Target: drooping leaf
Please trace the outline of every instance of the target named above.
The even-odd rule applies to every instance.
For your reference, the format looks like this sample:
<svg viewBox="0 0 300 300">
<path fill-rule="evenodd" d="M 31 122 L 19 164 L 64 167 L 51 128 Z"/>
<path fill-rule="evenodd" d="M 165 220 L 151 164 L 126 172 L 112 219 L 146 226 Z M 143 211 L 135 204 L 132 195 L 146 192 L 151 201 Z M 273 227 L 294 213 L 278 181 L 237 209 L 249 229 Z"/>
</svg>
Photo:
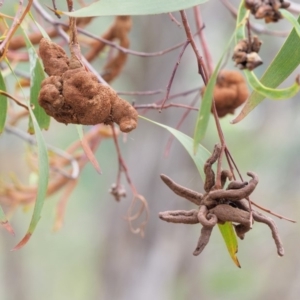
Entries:
<svg viewBox="0 0 300 300">
<path fill-rule="evenodd" d="M 32 235 L 36 227 L 38 222 L 40 219 L 43 206 L 46 195 L 48 185 L 49 175 L 49 166 L 47 150 L 45 142 L 40 128 L 38 123 L 32 110 L 29 105 L 29 110 L 33 125 L 37 143 L 38 161 L 38 180 L 37 195 L 36 199 L 33 213 L 29 227 L 24 237 L 12 250 L 17 250 L 24 246 L 28 241 Z"/>
<path fill-rule="evenodd" d="M 0 94 L 0 134 L 3 132 L 5 124 L 7 112 L 7 97 L 4 95 Z M 1 72 L 0 73 L 0 90 L 5 91 L 6 91 L 6 87 L 4 79 Z"/>
<path fill-rule="evenodd" d="M 123 0 L 101 0 L 93 3 L 89 5 L 74 12 L 63 12 L 63 14 L 75 17 L 82 17 L 103 16 L 126 15 L 146 15 L 167 13 L 186 9 L 206 2 L 209 0 L 174 0 L 170 1 L 152 0 L 126 0 L 126 2 Z"/>
<path fill-rule="evenodd" d="M 270 99 L 275 100 L 281 100 L 290 98 L 294 96 L 299 92 L 300 86 L 300 81 L 299 76 L 296 80 L 293 85 L 287 88 L 281 89 L 274 89 L 264 86 L 257 78 L 254 72 L 248 70 L 244 70 L 247 80 L 251 87 L 262 95 Z"/>
<path fill-rule="evenodd" d="M 240 40 L 245 39 L 245 26 L 247 17 L 249 17 L 249 11 L 245 6 L 245 5 L 244 1 L 241 1 L 239 7 L 237 15 L 236 23 L 235 36 L 235 43 L 237 44 Z"/>
<path fill-rule="evenodd" d="M 227 45 L 224 49 L 224 51 L 214 71 L 209 80 L 202 98 L 201 106 L 198 115 L 194 132 L 194 153 L 198 152 L 197 151 L 198 146 L 200 142 L 204 137 L 207 129 L 210 116 L 211 109 L 213 96 L 213 93 L 217 78 L 222 61 L 234 37 L 234 35 L 233 34 Z"/>
<path fill-rule="evenodd" d="M 142 116 L 139 116 L 140 118 L 150 122 L 168 130 L 170 133 L 174 135 L 176 139 L 180 142 L 189 154 L 193 160 L 199 172 L 202 179 L 205 179 L 205 175 L 203 170 L 205 162 L 210 156 L 211 155 L 209 151 L 201 145 L 199 145 L 199 152 L 198 150 L 196 154 L 194 154 L 193 149 L 193 139 L 180 131 L 177 130 L 173 128 L 154 121 L 153 121 Z"/>
<path fill-rule="evenodd" d="M 28 14 L 31 19 L 36 25 L 39 30 L 44 38 L 50 39 L 49 35 L 48 34 L 44 28 L 38 23 L 30 11 Z"/>
<path fill-rule="evenodd" d="M 260 80 L 261 84 L 269 88 L 273 89 L 277 87 L 299 66 L 300 62 L 300 38 L 295 29 L 293 29 L 283 45 L 265 72 Z M 237 123 L 243 119 L 258 105 L 267 97 L 258 91 L 254 90 L 247 101 L 245 105 L 240 113 L 231 123 Z M 297 21 L 300 25 L 300 15 Z M 241 15 L 245 12 L 240 9 Z M 245 38 L 245 32 L 243 29 L 243 33 Z"/>
<path fill-rule="evenodd" d="M 50 122 L 50 116 L 47 115 L 43 108 L 39 105 L 38 101 L 38 97 L 42 81 L 45 79 L 45 75 L 43 67 L 38 56 L 34 47 L 28 37 L 25 31 L 23 29 L 23 35 L 25 39 L 28 52 L 29 56 L 30 68 L 30 73 L 31 77 L 30 82 L 30 103 L 33 108 L 33 112 L 39 125 L 40 129 L 48 129 Z M 34 133 L 34 128 L 32 119 L 30 117 L 29 122 L 29 127 L 28 132 L 32 134 Z"/>
<path fill-rule="evenodd" d="M 76 125 L 77 130 L 80 140 L 82 147 L 87 157 L 94 167 L 99 174 L 102 174 L 100 166 L 93 152 L 87 142 L 83 134 L 83 126 L 81 125 Z"/>
<path fill-rule="evenodd" d="M 209 151 L 201 145 L 199 145 L 199 149 L 196 154 L 194 154 L 193 147 L 194 142 L 192 138 L 179 131 L 175 129 L 157 122 L 151 120 L 141 116 L 138 116 L 141 118 L 168 130 L 172 134 L 173 134 L 178 141 L 182 144 L 189 154 L 193 160 L 198 170 L 203 181 L 205 180 L 205 175 L 203 169 L 204 169 L 204 165 L 206 161 L 211 155 Z M 236 265 L 240 267 L 236 254 L 238 250 L 238 245 L 236 236 L 233 230 L 231 221 L 219 226 L 220 230 L 228 251 L 230 256 Z"/>
<path fill-rule="evenodd" d="M 236 254 L 238 251 L 238 244 L 236 235 L 234 229 L 233 231 L 233 226 L 231 222 L 227 222 L 223 224 L 218 224 L 219 229 L 225 242 L 227 249 L 232 259 L 236 265 L 236 266 L 240 268 L 241 266 L 237 257 Z"/>
</svg>

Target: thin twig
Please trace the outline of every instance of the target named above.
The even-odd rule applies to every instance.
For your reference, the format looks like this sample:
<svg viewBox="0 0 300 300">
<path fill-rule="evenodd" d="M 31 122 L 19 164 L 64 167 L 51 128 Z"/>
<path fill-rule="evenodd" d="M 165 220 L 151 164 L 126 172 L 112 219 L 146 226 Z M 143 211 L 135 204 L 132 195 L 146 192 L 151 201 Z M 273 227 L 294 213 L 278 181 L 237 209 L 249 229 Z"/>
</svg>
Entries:
<svg viewBox="0 0 300 300">
<path fill-rule="evenodd" d="M 199 33 L 199 37 L 202 49 L 203 49 L 203 53 L 207 67 L 209 76 L 213 73 L 213 69 L 214 70 L 212 57 L 208 48 L 207 42 L 204 33 L 203 29 L 204 27 L 201 18 L 200 8 L 199 5 L 194 7 L 194 12 L 197 28 L 197 29 Z"/>
<path fill-rule="evenodd" d="M 173 22 L 179 27 L 181 27 L 181 23 L 174 17 L 172 13 L 168 13 L 169 16 L 172 22 Z"/>
<path fill-rule="evenodd" d="M 278 214 L 258 204 L 251 200 L 249 201 L 255 206 L 263 211 L 264 211 L 280 219 L 281 219 L 294 223 L 296 223 L 296 221 L 291 219 Z"/>
<path fill-rule="evenodd" d="M 26 15 L 28 13 L 33 2 L 33 0 L 28 0 L 28 3 L 26 7 L 23 12 L 22 9 L 23 1 L 19 0 L 19 7 L 15 17 L 13 23 L 7 33 L 5 38 L 0 45 L 0 53 L 5 53 L 8 47 L 9 43 L 9 42 L 16 31 L 22 22 Z"/>
<path fill-rule="evenodd" d="M 184 10 L 181 10 L 180 12 L 182 20 L 183 25 L 186 32 L 186 35 L 193 49 L 197 59 L 198 68 L 198 72 L 202 77 L 205 84 L 206 85 L 208 80 L 208 76 L 207 71 L 205 67 L 205 65 L 199 51 L 197 47 L 188 22 L 186 14 Z"/>
<path fill-rule="evenodd" d="M 173 81 L 174 78 L 179 65 L 182 57 L 186 49 L 190 42 L 188 39 L 183 46 L 178 58 L 178 59 L 172 72 L 171 77 L 167 86 L 167 90 L 166 95 L 161 105 L 159 112 L 161 112 L 161 111 L 164 107 L 165 102 L 167 101 L 169 97 L 170 91 Z"/>
<path fill-rule="evenodd" d="M 182 108 L 195 111 L 198 111 L 199 109 L 193 106 L 185 105 L 186 104 L 169 103 L 162 108 L 165 109 L 172 107 L 178 108 Z M 135 109 L 155 109 L 160 110 L 161 108 L 162 107 L 154 103 L 149 103 L 151 104 L 141 104 L 137 105 L 135 104 L 133 105 Z"/>
<path fill-rule="evenodd" d="M 159 90 L 145 91 L 127 91 L 129 92 L 123 91 L 117 91 L 117 94 L 120 95 L 125 95 L 142 96 L 155 95 L 163 93 L 165 91 L 162 89 L 157 89 Z"/>
<path fill-rule="evenodd" d="M 52 0 L 53 8 L 55 12 L 55 15 L 60 19 L 61 18 L 60 14 L 57 13 L 57 9 L 56 2 L 55 0 Z"/>
</svg>

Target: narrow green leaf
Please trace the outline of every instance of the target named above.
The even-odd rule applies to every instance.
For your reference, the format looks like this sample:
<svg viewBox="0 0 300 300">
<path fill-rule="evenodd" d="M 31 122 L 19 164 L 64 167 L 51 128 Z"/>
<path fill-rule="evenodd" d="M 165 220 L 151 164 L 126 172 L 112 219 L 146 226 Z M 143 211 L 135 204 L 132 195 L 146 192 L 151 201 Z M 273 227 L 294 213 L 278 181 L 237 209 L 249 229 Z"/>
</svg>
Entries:
<svg viewBox="0 0 300 300">
<path fill-rule="evenodd" d="M 23 238 L 12 250 L 17 250 L 24 246 L 28 241 L 32 235 L 36 227 L 38 222 L 40 219 L 43 206 L 47 191 L 49 175 L 49 166 L 47 150 L 45 142 L 40 128 L 38 123 L 32 110 L 29 105 L 29 110 L 36 137 L 38 153 L 38 181 L 37 196 L 32 217 L 28 230 Z"/>
<path fill-rule="evenodd" d="M 44 28 L 36 21 L 31 12 L 28 13 L 28 14 L 31 19 L 36 25 L 44 38 L 46 38 L 50 40 L 50 38 L 48 34 Z"/>
<path fill-rule="evenodd" d="M 263 85 L 257 78 L 254 72 L 250 72 L 249 70 L 244 70 L 244 72 L 248 81 L 248 82 L 253 89 L 258 92 L 262 95 L 273 100 L 281 100 L 290 98 L 296 95 L 298 92 L 300 88 L 299 75 L 297 78 L 294 84 L 291 86 L 287 88 L 281 89 L 275 89 L 269 88 Z"/>
<path fill-rule="evenodd" d="M 3 132 L 5 124 L 7 112 L 7 97 L 4 95 L 0 94 L 0 134 Z M 0 73 L 0 90 L 7 92 L 6 91 L 6 87 L 4 79 L 1 72 Z"/>
<path fill-rule="evenodd" d="M 166 13 L 182 10 L 204 3 L 209 0 L 174 0 L 170 1 L 152 0 L 127 0 L 125 4 L 123 0 L 100 0 L 102 1 L 97 1 L 89 5 L 74 12 L 62 12 L 63 14 L 75 17 L 82 17 L 103 16 L 126 15 L 146 15 Z"/>
<path fill-rule="evenodd" d="M 238 251 L 238 244 L 235 232 L 233 229 L 233 226 L 231 222 L 227 222 L 223 224 L 218 224 L 219 229 L 225 242 L 227 249 L 232 259 L 236 265 L 237 266 L 240 268 L 241 266 L 237 257 L 236 254 Z"/>
<path fill-rule="evenodd" d="M 293 29 L 286 40 L 274 59 L 269 66 L 260 80 L 261 84 L 269 88 L 275 88 L 281 84 L 300 64 L 300 38 L 295 29 Z M 247 101 L 245 105 L 240 113 L 231 123 L 237 123 L 243 119 L 258 105 L 267 97 L 259 92 L 254 90 Z M 300 15 L 297 21 L 300 25 Z"/>
<path fill-rule="evenodd" d="M 289 21 L 293 26 L 299 37 L 300 37 L 300 25 L 297 20 L 294 16 L 294 15 L 290 13 L 290 12 L 285 9 L 281 9 L 279 10 L 283 17 Z"/>
<path fill-rule="evenodd" d="M 43 108 L 39 105 L 38 101 L 38 97 L 42 81 L 45 79 L 45 75 L 43 67 L 39 59 L 35 49 L 28 37 L 25 31 L 23 29 L 23 35 L 25 39 L 28 52 L 29 56 L 30 68 L 31 79 L 30 94 L 30 103 L 33 108 L 33 112 L 41 129 L 48 129 L 50 122 L 50 116 L 47 115 Z M 29 118 L 29 127 L 28 132 L 32 134 L 34 133 L 34 128 L 32 118 Z"/>
<path fill-rule="evenodd" d="M 170 133 L 174 135 L 176 139 L 180 142 L 189 154 L 193 160 L 202 178 L 205 179 L 205 175 L 203 169 L 204 169 L 204 165 L 206 161 L 210 156 L 211 155 L 209 151 L 201 145 L 199 145 L 199 152 L 198 150 L 196 154 L 194 154 L 193 149 L 193 140 L 192 138 L 177 130 L 173 128 L 154 121 L 153 121 L 142 116 L 139 116 L 140 118 L 150 122 L 168 130 Z"/>
<path fill-rule="evenodd" d="M 174 135 L 177 140 L 182 144 L 189 154 L 193 160 L 198 170 L 203 181 L 205 180 L 204 167 L 205 162 L 211 155 L 209 151 L 201 145 L 199 145 L 199 151 L 194 156 L 193 147 L 194 142 L 192 138 L 179 131 L 175 129 L 157 122 L 151 120 L 141 116 L 139 116 L 140 118 L 155 124 L 163 128 L 167 129 L 170 133 Z M 235 264 L 240 267 L 236 254 L 238 250 L 238 245 L 236 236 L 233 230 L 231 222 L 227 222 L 223 225 L 218 225 L 229 253 Z"/>
<path fill-rule="evenodd" d="M 247 18 L 249 14 L 249 10 L 247 9 L 246 9 L 244 1 L 241 1 L 239 7 L 236 21 L 235 38 L 235 42 L 237 43 L 241 40 L 245 38 L 245 26 Z"/>
<path fill-rule="evenodd" d="M 207 129 L 210 116 L 211 109 L 214 89 L 219 71 L 222 61 L 227 52 L 228 49 L 235 35 L 234 36 L 233 34 L 224 50 L 223 54 L 219 60 L 217 65 L 210 79 L 209 80 L 202 98 L 201 108 L 200 109 L 198 115 L 194 132 L 194 153 L 196 153 L 200 142 L 204 137 Z"/>
</svg>

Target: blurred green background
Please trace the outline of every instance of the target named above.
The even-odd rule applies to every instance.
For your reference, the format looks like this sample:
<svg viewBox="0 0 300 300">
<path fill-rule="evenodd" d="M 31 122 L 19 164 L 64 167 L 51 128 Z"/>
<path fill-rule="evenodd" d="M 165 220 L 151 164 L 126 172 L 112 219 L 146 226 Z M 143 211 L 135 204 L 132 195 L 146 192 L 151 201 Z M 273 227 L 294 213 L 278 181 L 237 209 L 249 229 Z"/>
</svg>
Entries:
<svg viewBox="0 0 300 300">
<path fill-rule="evenodd" d="M 0 236 L 0 300 L 52 300 L 141 299 L 145 300 L 218 299 L 289 299 L 300 299 L 300 232 L 299 223 L 293 224 L 279 219 L 275 220 L 285 247 L 285 257 L 278 258 L 269 227 L 256 223 L 243 241 L 239 241 L 238 257 L 242 267 L 238 269 L 231 261 L 219 232 L 215 228 L 209 244 L 199 257 L 192 256 L 200 231 L 200 226 L 176 225 L 161 221 L 158 217 L 158 212 L 173 209 L 193 209 L 192 205 L 172 193 L 160 180 L 159 174 L 164 173 L 183 185 L 202 192 L 202 181 L 188 154 L 178 142 L 174 141 L 169 156 L 163 156 L 170 133 L 161 128 L 140 119 L 138 128 L 129 134 L 125 144 L 120 137 L 123 156 L 127 164 L 131 178 L 139 193 L 148 199 L 150 218 L 143 238 L 130 232 L 128 224 L 124 218 L 131 201 L 130 189 L 123 180 L 129 195 L 118 204 L 108 192 L 111 184 L 115 182 L 117 171 L 117 157 L 113 142 L 109 140 L 103 141 L 96 153 L 103 174 L 99 175 L 89 163 L 82 173 L 79 182 L 68 203 L 64 226 L 57 233 L 52 230 L 59 193 L 46 201 L 40 222 L 29 243 L 23 249 L 14 252 L 10 251 L 24 235 L 30 220 L 32 210 L 24 212 L 22 208 L 18 208 L 10 220 L 16 234 L 14 238 L 2 229 Z M 228 146 L 245 178 L 247 171 L 254 171 L 259 175 L 260 181 L 252 197 L 254 201 L 292 219 L 299 220 L 300 170 L 300 139 L 299 94 L 293 99 L 278 102 L 266 100 L 239 124 L 229 125 L 234 116 L 226 116 L 221 122 Z M 162 56 L 145 58 L 130 55 L 123 74 L 111 84 L 116 90 L 125 91 L 164 89 L 167 85 L 180 51 L 179 49 Z M 164 49 L 185 40 L 184 30 L 172 22 L 166 14 L 153 16 L 133 17 L 133 28 L 130 34 L 131 48 L 138 51 L 152 52 Z M 205 25 L 205 33 L 215 64 L 235 27 L 235 21 L 220 1 L 210 1 L 200 7 Z M 26 143 L 6 132 L 0 136 L 0 177 L 6 179 L 12 171 L 27 184 L 29 175 L 25 155 Z M 171 94 L 197 87 L 203 83 L 197 72 L 196 60 L 190 46 L 184 54 L 173 83 Z M 52 120 L 50 129 L 45 135 L 46 142 L 63 149 L 77 139 L 75 126 L 59 124 Z M 260 54 L 265 63 L 256 71 L 258 77 L 262 74 L 285 40 L 279 37 L 262 35 L 263 44 Z M 160 114 L 156 111 L 148 111 L 147 117 L 173 127 L 177 125 L 184 111 L 177 108 L 169 108 Z M 107 29 L 113 18 L 96 18 L 87 28 L 98 36 Z M 203 145 L 211 151 L 218 138 L 212 117 Z M 125 96 L 126 100 L 140 104 L 146 104 L 163 98 L 164 94 L 153 96 Z M 180 130 L 192 136 L 197 113 L 192 111 Z M 267 27 L 276 30 L 289 30 L 291 25 L 283 21 Z M 195 95 L 175 99 L 179 103 L 189 104 Z M 191 26 L 195 32 L 193 11 L 189 10 L 188 14 Z M 5 3 L 2 11 L 12 13 L 12 3 Z M 57 1 L 60 10 L 66 10 L 64 1 Z M 282 85 L 287 87 L 294 79 L 294 75 Z M 45 26 L 50 26 L 38 15 L 37 20 Z M 93 65 L 101 71 L 101 59 Z M 225 68 L 234 68 L 230 58 Z M 174 13 L 175 18 L 180 19 L 179 13 Z M 12 78 L 8 85 L 15 86 Z M 42 1 L 50 6 L 52 1 Z M 236 7 L 239 1 L 231 1 Z M 266 26 L 263 22 L 257 22 L 262 26 Z"/>
</svg>

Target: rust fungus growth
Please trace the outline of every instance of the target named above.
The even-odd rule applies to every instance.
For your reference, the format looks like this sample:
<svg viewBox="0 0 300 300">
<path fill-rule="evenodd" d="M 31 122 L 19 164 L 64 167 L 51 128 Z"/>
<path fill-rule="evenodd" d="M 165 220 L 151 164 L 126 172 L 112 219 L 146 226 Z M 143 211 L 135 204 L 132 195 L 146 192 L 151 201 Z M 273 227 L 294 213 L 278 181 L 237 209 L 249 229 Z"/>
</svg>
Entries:
<svg viewBox="0 0 300 300">
<path fill-rule="evenodd" d="M 234 227 L 237 235 L 240 239 L 244 239 L 246 233 L 252 228 L 252 224 L 248 202 L 246 198 L 250 196 L 255 189 L 258 182 L 258 178 L 256 174 L 252 172 L 246 173 L 251 179 L 247 182 L 231 181 L 225 190 L 224 187 L 227 179 L 231 180 L 232 176 L 229 171 L 225 170 L 221 173 L 221 186 L 219 187 L 216 183 L 215 175 L 212 166 L 220 157 L 221 153 L 221 146 L 216 144 L 213 154 L 206 162 L 204 166 L 204 172 L 206 176 L 204 186 L 205 193 L 203 194 L 193 191 L 177 184 L 165 175 L 161 175 L 161 178 L 168 187 L 176 194 L 190 201 L 198 206 L 198 209 L 194 209 L 189 211 L 181 210 L 160 212 L 159 216 L 162 220 L 173 223 L 196 224 L 200 223 L 202 227 L 201 233 L 195 250 L 193 255 L 199 255 L 208 243 L 213 227 L 218 223 L 222 224 L 226 222 L 231 222 L 235 223 Z M 251 210 L 253 220 L 268 225 L 270 229 L 277 248 L 277 252 L 279 256 L 284 256 L 284 250 L 278 232 L 276 225 L 272 219 L 254 210 Z"/>
<path fill-rule="evenodd" d="M 108 124 L 115 122 L 120 126 L 120 130 L 124 132 L 129 132 L 136 128 L 138 115 L 135 109 L 127 102 L 119 97 L 113 89 L 107 85 L 99 83 L 96 77 L 82 66 L 79 60 L 75 57 L 68 58 L 64 50 L 58 45 L 44 38 L 40 42 L 39 52 L 44 64 L 45 71 L 50 77 L 45 79 L 42 83 L 39 98 L 39 104 L 45 109 L 46 113 L 54 118 L 59 122 L 67 124 L 70 123 L 88 125 L 93 125 L 101 123 Z"/>
<path fill-rule="evenodd" d="M 246 8 L 250 10 L 251 14 L 253 14 L 254 15 L 256 19 L 264 19 L 266 23 L 274 22 L 278 22 L 279 20 L 283 18 L 281 13 L 280 13 L 279 9 L 285 9 L 289 7 L 290 3 L 283 0 L 245 0 L 245 4 Z"/>
<path fill-rule="evenodd" d="M 234 53 L 232 58 L 235 62 L 236 66 L 237 66 L 241 69 L 247 69 L 251 71 L 263 63 L 262 60 L 258 54 L 259 51 L 262 43 L 263 42 L 257 38 L 259 37 L 254 36 L 251 40 L 251 42 L 247 39 L 240 40 L 234 49 Z"/>
<path fill-rule="evenodd" d="M 219 72 L 213 94 L 217 112 L 219 117 L 223 117 L 228 114 L 234 114 L 235 109 L 245 102 L 248 98 L 249 94 L 246 82 L 244 78 L 240 72 L 231 70 L 223 70 Z M 204 93 L 204 89 L 202 89 L 202 94 Z"/>
</svg>

